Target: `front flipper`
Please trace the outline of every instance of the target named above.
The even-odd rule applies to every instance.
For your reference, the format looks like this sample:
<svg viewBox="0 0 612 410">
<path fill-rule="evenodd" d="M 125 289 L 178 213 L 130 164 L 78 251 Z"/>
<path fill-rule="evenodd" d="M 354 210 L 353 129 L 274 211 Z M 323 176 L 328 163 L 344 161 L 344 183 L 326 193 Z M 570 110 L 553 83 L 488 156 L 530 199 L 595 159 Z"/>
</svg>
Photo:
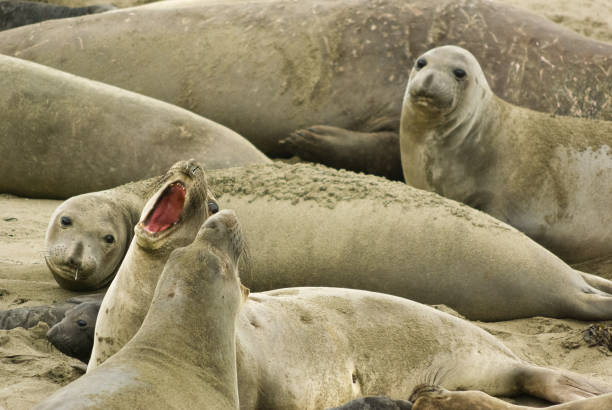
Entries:
<svg viewBox="0 0 612 410">
<path fill-rule="evenodd" d="M 331 126 L 314 126 L 309 128 L 297 130 L 281 142 L 291 154 L 296 155 L 306 161 L 320 163 L 335 168 L 367 173 L 382 176 L 392 180 L 403 180 L 399 143 L 399 135 L 395 132 L 387 131 L 373 132 L 369 133 L 353 131 Z"/>
</svg>

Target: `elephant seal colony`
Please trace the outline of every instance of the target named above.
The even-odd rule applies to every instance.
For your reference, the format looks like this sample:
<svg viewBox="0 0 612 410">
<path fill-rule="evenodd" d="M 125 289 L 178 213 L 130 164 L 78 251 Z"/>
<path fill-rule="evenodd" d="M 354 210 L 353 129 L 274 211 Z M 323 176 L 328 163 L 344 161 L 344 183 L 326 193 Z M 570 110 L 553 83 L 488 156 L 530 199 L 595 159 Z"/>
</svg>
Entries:
<svg viewBox="0 0 612 410">
<path fill-rule="evenodd" d="M 114 353 L 132 337 L 138 329 L 148 309 L 155 287 L 155 283 L 150 287 L 150 277 L 158 278 L 172 250 L 192 242 L 204 220 L 209 216 L 208 209 L 207 182 L 202 168 L 196 161 L 180 161 L 173 166 L 157 184 L 157 190 L 145 205 L 139 221 L 136 225 L 134 237 L 124 259 L 101 304 L 95 327 L 94 345 L 87 369 L 92 369 L 104 359 Z"/>
<path fill-rule="evenodd" d="M 241 219 L 252 254 L 252 274 L 242 276 L 243 283 L 254 291 L 300 286 L 334 286 L 368 290 L 391 294 L 430 304 L 445 304 L 471 319 L 491 321 L 534 316 L 569 317 L 587 320 L 603 320 L 612 318 L 612 285 L 610 281 L 574 270 L 552 254 L 513 228 L 467 206 L 403 184 L 376 177 L 329 169 L 322 166 L 272 164 L 268 165 L 208 171 L 209 188 L 218 198 L 221 208 L 233 208 Z M 65 246 L 70 248 L 70 238 L 79 239 L 79 229 L 66 230 Z M 92 207 L 87 215 L 90 219 L 98 212 Z M 54 232 L 62 228 L 52 223 L 48 228 Z M 122 190 L 117 190 L 108 194 L 122 196 Z M 104 236 L 102 231 L 92 237 Z M 276 234 L 269 235 L 272 226 Z M 142 181 L 145 187 L 151 181 Z"/>
<path fill-rule="evenodd" d="M 456 44 L 473 51 L 483 67 L 495 93 L 509 102 L 556 114 L 612 119 L 612 86 L 605 71 L 612 63 L 612 45 L 588 39 L 525 11 L 487 0 L 342 0 L 215 2 L 183 0 L 160 2 L 135 8 L 18 28 L 0 33 L 0 53 L 36 62 L 153 97 L 182 107 L 225 125 L 244 136 L 268 155 L 288 154 L 279 141 L 295 130 L 315 125 L 342 127 L 351 138 L 349 130 L 366 133 L 398 131 L 403 92 L 413 60 L 430 48 L 446 44 Z M 388 166 L 388 156 L 380 155 L 383 172 Z M 395 175 L 401 175 L 399 159 L 396 155 Z M 397 143 L 384 145 L 396 152 Z"/>
<path fill-rule="evenodd" d="M 238 397 L 235 335 L 237 314 L 248 292 L 240 283 L 237 264 L 242 249 L 235 246 L 238 233 L 228 225 L 236 221 L 225 211 L 208 220 L 202 227 L 191 245 L 172 251 L 162 272 L 150 276 L 157 284 L 147 303 L 146 316 L 138 332 L 121 351 L 101 365 L 37 405 L 34 409 L 56 409 L 60 408 L 81 409 L 89 408 L 120 409 L 165 408 L 238 409 Z"/>
<path fill-rule="evenodd" d="M 412 69 L 404 100 L 400 140 L 403 169 L 406 182 L 418 188 L 433 191 L 481 210 L 517 228 L 568 262 L 579 262 L 612 254 L 612 216 L 609 205 L 612 201 L 612 122 L 553 116 L 514 106 L 505 102 L 493 94 L 478 62 L 470 52 L 457 46 L 443 46 L 429 51 L 418 58 Z"/>
<path fill-rule="evenodd" d="M 420 385 L 414 390 L 410 397 L 412 403 L 412 410 L 463 410 L 467 409 L 478 410 L 522 410 L 535 409 L 535 407 L 529 407 L 514 405 L 496 398 L 490 396 L 480 391 L 448 391 L 440 386 L 428 385 Z M 612 408 L 612 393 L 599 396 L 572 401 L 567 403 L 546 407 L 549 410 L 602 410 Z"/>
<path fill-rule="evenodd" d="M 182 109 L 153 99 L 26 61 L 0 55 L 0 156 L 6 160 L 0 161 L 0 192 L 31 197 L 60 198 L 113 187 L 131 181 L 159 175 L 176 161 L 193 157 L 203 162 L 208 169 L 268 162 L 267 158 L 245 139 L 227 128 Z"/>
<path fill-rule="evenodd" d="M 307 287 L 282 289 L 250 295 L 240 311 L 236 326 L 236 354 L 238 389 L 241 407 L 249 409 L 319 409 L 342 403 L 356 396 L 379 393 L 395 396 L 406 394 L 428 375 L 436 374 L 446 386 L 478 388 L 491 394 L 504 395 L 527 394 L 553 402 L 564 402 L 612 391 L 612 387 L 570 372 L 553 370 L 531 365 L 519 359 L 495 337 L 466 321 L 409 300 L 379 293 L 348 289 Z M 102 390 L 101 396 L 106 397 L 108 388 L 97 376 L 107 363 L 123 363 L 126 352 L 133 351 L 130 341 L 124 347 L 120 338 L 108 333 L 114 340 L 113 348 L 121 359 L 110 356 L 101 361 L 94 350 L 83 384 L 76 382 L 70 390 L 91 397 L 89 392 Z M 151 291 L 158 281 L 159 272 L 151 271 L 144 280 L 123 283 L 125 292 L 141 294 L 140 303 L 147 308 L 152 301 Z M 234 321 L 220 319 L 216 310 L 209 312 L 210 300 L 199 296 L 176 312 L 196 312 L 203 317 L 213 317 L 219 327 L 226 326 L 228 332 L 234 330 Z M 195 327 L 189 323 L 174 325 L 175 310 L 169 310 L 156 324 L 155 329 L 175 327 L 185 340 L 191 338 L 184 326 Z M 240 231 L 232 211 L 223 210 L 204 223 L 203 231 L 220 219 L 234 219 L 233 223 L 225 222 L 225 230 Z M 115 316 L 114 331 L 123 333 L 137 324 L 135 315 L 128 317 Z M 134 340 L 141 340 L 143 333 L 149 333 L 146 320 L 156 309 L 152 306 L 147 317 L 144 309 L 140 318 L 143 327 L 134 329 Z M 165 287 L 163 297 L 181 299 L 185 290 Z M 235 233 L 236 237 L 229 242 L 237 248 L 243 248 L 241 235 Z M 187 345 L 193 349 L 206 351 L 207 346 L 193 341 Z M 151 354 L 157 355 L 165 350 L 156 346 L 148 344 Z M 182 354 L 176 351 L 171 355 L 162 354 L 171 361 Z M 176 261 L 171 257 L 166 264 L 166 272 Z M 156 295 L 163 294 L 158 284 Z M 69 393 L 64 393 L 68 400 L 73 400 Z M 86 381 L 89 374 L 97 378 Z M 212 343 L 211 352 L 218 352 Z M 92 366 L 95 356 L 98 366 Z"/>
</svg>

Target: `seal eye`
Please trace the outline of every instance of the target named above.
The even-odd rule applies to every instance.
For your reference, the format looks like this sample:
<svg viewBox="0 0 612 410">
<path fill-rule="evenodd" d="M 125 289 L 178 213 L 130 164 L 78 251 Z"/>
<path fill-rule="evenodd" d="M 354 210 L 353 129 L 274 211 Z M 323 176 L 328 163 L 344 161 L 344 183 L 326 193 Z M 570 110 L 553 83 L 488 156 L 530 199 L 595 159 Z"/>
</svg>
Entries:
<svg viewBox="0 0 612 410">
<path fill-rule="evenodd" d="M 66 216 L 62 216 L 60 220 L 61 225 L 65 227 L 70 226 L 72 225 L 72 221 L 70 217 Z"/>
<path fill-rule="evenodd" d="M 466 72 L 463 69 L 457 68 L 452 71 L 457 79 L 461 79 L 465 77 L 466 76 Z"/>
<path fill-rule="evenodd" d="M 211 200 L 209 201 L 208 202 L 208 209 L 211 214 L 214 214 L 218 212 L 219 211 L 219 207 L 217 203 L 215 201 Z"/>
<path fill-rule="evenodd" d="M 427 60 L 423 58 L 419 58 L 416 63 L 417 70 L 418 70 L 426 66 L 427 64 Z"/>
<path fill-rule="evenodd" d="M 83 327 L 87 326 L 87 322 L 85 320 L 81 319 L 78 319 L 80 320 L 76 320 L 78 321 L 76 322 L 79 327 Z"/>
<path fill-rule="evenodd" d="M 111 244 L 115 242 L 115 239 L 113 235 L 109 234 L 104 237 L 104 241 L 109 244 Z"/>
</svg>

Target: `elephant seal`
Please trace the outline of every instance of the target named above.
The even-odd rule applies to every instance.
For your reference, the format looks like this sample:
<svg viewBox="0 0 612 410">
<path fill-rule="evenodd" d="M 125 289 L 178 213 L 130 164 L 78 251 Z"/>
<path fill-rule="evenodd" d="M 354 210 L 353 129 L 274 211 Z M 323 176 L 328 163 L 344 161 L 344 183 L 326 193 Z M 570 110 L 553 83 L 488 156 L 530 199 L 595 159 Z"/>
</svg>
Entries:
<svg viewBox="0 0 612 410">
<path fill-rule="evenodd" d="M 103 374 L 107 364 L 125 363 L 125 355 L 135 351 L 133 342 L 144 347 L 156 360 L 143 359 L 152 372 L 167 374 L 166 366 L 180 368 L 173 358 L 184 355 L 191 357 L 193 349 L 205 352 L 207 356 L 219 356 L 213 334 L 206 345 L 190 333 L 198 324 L 176 322 L 175 316 L 188 312 L 213 319 L 216 328 L 235 333 L 237 381 L 241 409 L 318 409 L 340 404 L 357 396 L 372 394 L 407 395 L 421 380 L 432 376 L 450 386 L 479 387 L 491 394 L 508 395 L 524 393 L 555 402 L 562 402 L 612 391 L 612 387 L 573 373 L 534 366 L 519 359 L 495 337 L 469 322 L 409 300 L 379 293 L 339 288 L 290 288 L 251 294 L 243 305 L 235 325 L 215 309 L 222 303 L 198 293 L 198 286 L 187 281 L 189 286 L 166 286 L 167 280 L 152 270 L 143 281 L 124 282 L 125 291 L 148 295 L 157 286 L 154 296 L 143 296 L 139 302 L 144 306 L 151 306 L 148 313 L 141 312 L 141 327 L 134 330 L 135 336 L 124 346 L 118 338 L 113 339 L 119 352 L 88 372 L 85 377 Z M 220 260 L 217 264 L 231 267 L 228 271 L 234 271 L 244 247 L 240 226 L 233 211 L 222 210 L 204 223 L 193 245 L 201 247 L 201 237 L 211 238 L 212 247 L 219 242 L 218 237 L 227 238 L 222 248 L 233 248 L 231 261 Z M 202 249 L 176 251 L 166 264 L 164 274 L 187 258 L 191 266 L 182 270 L 202 272 Z M 166 350 L 159 345 L 160 328 L 174 327 L 177 338 L 188 339 L 189 348 L 166 355 Z M 90 396 L 90 391 L 107 390 L 91 379 L 61 395 Z M 177 310 L 155 305 L 157 297 L 172 299 L 187 299 L 184 293 L 197 296 Z M 137 317 L 115 317 L 115 333 L 134 326 Z M 236 272 L 232 279 L 236 295 L 241 291 Z M 154 324 L 146 321 L 152 316 L 156 317 Z M 236 386 L 227 382 L 225 388 Z M 165 360 L 159 360 L 160 351 Z"/>
<path fill-rule="evenodd" d="M 29 197 L 52 198 L 65 198 L 82 193 L 103 190 L 128 182 L 159 175 L 179 160 L 192 157 L 202 162 L 209 168 L 234 166 L 270 162 L 267 158 L 245 139 L 227 128 L 169 104 L 12 57 L 0 56 L 0 155 L 4 158 L 28 158 L 28 161 L 0 161 L 0 192 Z"/>
<path fill-rule="evenodd" d="M 457 44 L 474 51 L 482 62 L 495 92 L 507 101 L 541 111 L 558 114 L 612 119 L 612 86 L 607 73 L 612 65 L 612 45 L 588 39 L 529 12 L 487 0 L 386 0 L 206 2 L 187 0 L 160 2 L 140 7 L 20 28 L 0 33 L 0 53 L 25 59 L 153 97 L 182 107 L 225 125 L 244 136 L 267 155 L 301 154 L 278 143 L 293 131 L 316 125 L 335 126 L 343 132 L 322 135 L 346 139 L 368 137 L 352 133 L 395 132 L 395 143 L 376 144 L 377 138 L 367 146 L 376 150 L 391 149 L 395 154 L 375 156 L 382 173 L 387 172 L 390 157 L 396 161 L 392 175 L 401 175 L 401 166 L 397 151 L 402 94 L 414 59 L 430 48 L 446 44 Z M 335 152 L 342 153 L 354 145 L 352 161 L 359 169 L 374 172 L 369 150 L 350 143 Z M 366 154 L 362 164 L 357 163 L 360 153 Z"/>
<path fill-rule="evenodd" d="M 128 250 L 102 302 L 95 327 L 95 335 L 92 353 L 88 366 L 89 372 L 106 358 L 118 351 L 136 332 L 148 310 L 155 287 L 142 285 L 149 282 L 151 277 L 158 278 L 172 250 L 192 242 L 203 222 L 209 215 L 207 204 L 208 200 L 206 179 L 202 167 L 194 160 L 177 162 L 157 184 L 157 189 L 145 205 L 141 213 L 139 221 L 134 228 L 135 234 Z"/>
<path fill-rule="evenodd" d="M 406 182 L 418 188 L 433 191 L 481 210 L 517 228 L 568 262 L 575 263 L 612 254 L 612 232 L 608 228 L 612 221 L 608 206 L 612 201 L 612 122 L 553 116 L 518 107 L 505 102 L 493 94 L 478 62 L 470 52 L 457 46 L 445 46 L 432 49 L 418 58 L 412 70 L 404 99 L 400 140 L 403 169 Z"/>
<path fill-rule="evenodd" d="M 97 301 L 85 302 L 77 305 L 66 311 L 63 319 L 51 327 L 47 333 L 47 338 L 58 350 L 67 355 L 78 359 L 87 364 L 89 360 L 93 346 L 95 325 L 97 316 L 101 305 L 101 300 Z"/>
<path fill-rule="evenodd" d="M 305 164 L 276 164 L 207 171 L 209 185 L 222 207 L 234 209 L 241 220 L 252 256 L 251 261 L 252 274 L 242 273 L 243 283 L 254 291 L 260 291 L 297 286 L 330 286 L 362 289 L 392 294 L 429 304 L 444 304 L 473 320 L 494 321 L 536 316 L 565 317 L 587 320 L 604 320 L 612 318 L 612 283 L 605 279 L 574 270 L 554 255 L 515 229 L 477 210 L 435 194 L 381 178 Z M 276 234 L 270 235 L 270 227 L 274 227 Z"/>
<path fill-rule="evenodd" d="M 536 409 L 533 407 L 529 407 L 514 405 L 490 396 L 483 392 L 479 391 L 448 391 L 440 386 L 430 385 L 421 385 L 416 387 L 410 397 L 413 402 L 412 410 L 461 410 L 465 409 L 484 410 L 521 410 Z M 612 394 L 605 394 L 596 397 L 581 399 L 558 405 L 545 407 L 550 410 L 600 410 L 612 408 Z"/>
<path fill-rule="evenodd" d="M 71 198 L 64 202 L 54 211 L 45 235 L 46 263 L 53 276 L 60 286 L 68 290 L 89 291 L 103 288 L 109 284 L 118 270 L 132 240 L 135 226 L 139 220 L 141 211 L 146 201 L 153 193 L 159 178 L 153 178 L 141 183 L 130 183 L 111 190 L 79 195 Z"/>
<path fill-rule="evenodd" d="M 0 1 L 0 31 L 53 19 L 58 19 L 78 16 L 103 12 L 116 9 L 113 5 L 97 5 L 82 7 L 68 7 L 57 5 L 30 1 L 8 0 Z"/>
<path fill-rule="evenodd" d="M 147 303 L 148 311 L 137 334 L 113 357 L 37 405 L 35 409 L 69 408 L 73 409 L 96 408 L 131 409 L 139 408 L 158 409 L 179 408 L 238 409 L 238 397 L 235 336 L 237 314 L 249 291 L 240 285 L 238 273 L 238 259 L 241 253 L 240 240 L 234 228 L 225 224 L 227 219 L 225 211 L 210 218 L 202 227 L 192 244 L 171 253 L 160 277 L 158 272 L 147 272 L 158 282 L 154 293 Z"/>
</svg>

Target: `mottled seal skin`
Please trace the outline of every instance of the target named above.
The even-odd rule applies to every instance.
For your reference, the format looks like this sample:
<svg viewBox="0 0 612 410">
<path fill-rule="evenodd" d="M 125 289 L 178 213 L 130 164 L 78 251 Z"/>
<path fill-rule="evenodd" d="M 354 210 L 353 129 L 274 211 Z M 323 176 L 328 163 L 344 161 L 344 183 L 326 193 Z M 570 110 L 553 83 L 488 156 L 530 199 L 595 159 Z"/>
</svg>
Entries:
<svg viewBox="0 0 612 410">
<path fill-rule="evenodd" d="M 612 254 L 612 231 L 608 228 L 612 223 L 609 205 L 612 201 L 612 122 L 552 116 L 508 104 L 493 94 L 478 62 L 470 52 L 454 45 L 431 49 L 416 60 L 407 86 L 402 117 L 401 150 L 403 169 L 406 182 L 420 189 L 426 189 L 465 203 L 514 226 L 568 262 L 574 263 Z"/>
<path fill-rule="evenodd" d="M 244 136 L 270 156 L 290 153 L 278 142 L 295 130 L 318 125 L 334 126 L 343 130 L 329 134 L 324 132 L 322 139 L 334 139 L 344 131 L 345 138 L 353 138 L 351 131 L 367 133 L 398 131 L 403 91 L 414 59 L 432 47 L 454 43 L 477 53 L 495 93 L 509 102 L 550 113 L 612 119 L 612 85 L 607 74 L 612 66 L 612 45 L 587 39 L 548 20 L 519 9 L 486 0 L 359 0 L 219 2 L 183 1 L 160 2 L 136 8 L 25 27 L 0 33 L 0 53 L 33 61 L 159 99 L 182 107 L 225 125 Z M 395 158 L 395 175 L 401 175 L 401 165 L 393 144 L 377 144 L 375 140 L 367 146 L 376 150 L 389 146 L 395 154 L 377 156 L 382 173 L 388 166 L 389 158 Z M 338 152 L 352 159 L 370 151 L 348 141 Z M 368 154 L 359 169 L 371 169 Z M 345 154 L 352 147 L 356 148 L 352 156 Z"/>
<path fill-rule="evenodd" d="M 535 409 L 534 407 L 530 407 L 514 405 L 490 396 L 483 392 L 479 391 L 448 391 L 440 386 L 430 385 L 422 385 L 416 387 L 410 397 L 413 402 L 412 410 L 462 410 L 466 409 L 475 410 L 522 410 Z M 602 410 L 612 408 L 612 394 L 606 394 L 596 397 L 581 399 L 558 405 L 546 407 L 551 410 Z"/>
<path fill-rule="evenodd" d="M 269 165 L 208 171 L 209 185 L 222 207 L 234 209 L 241 220 L 251 253 L 251 271 L 241 272 L 243 283 L 255 292 L 294 286 L 334 286 L 368 290 L 391 294 L 430 304 L 444 304 L 473 320 L 494 321 L 536 316 L 567 317 L 585 320 L 604 320 L 612 318 L 612 283 L 608 280 L 574 270 L 557 257 L 512 227 L 467 206 L 432 193 L 381 178 L 305 164 L 273 164 Z"/>
<path fill-rule="evenodd" d="M 152 276 L 158 278 L 172 250 L 192 242 L 204 220 L 209 216 L 206 178 L 202 167 L 194 160 L 177 162 L 157 184 L 157 188 L 142 210 L 139 221 L 134 228 L 135 234 L 125 257 L 102 302 L 96 324 L 94 344 L 88 367 L 88 372 L 92 370 L 104 360 L 116 352 L 136 333 L 149 307 L 155 286 L 142 286 L 142 282 L 148 282 Z"/>
<path fill-rule="evenodd" d="M 95 325 L 102 300 L 97 301 L 81 303 L 66 311 L 63 319 L 50 328 L 47 334 L 47 338 L 58 350 L 67 355 L 78 359 L 87 364 L 89 360 L 93 346 Z"/>
<path fill-rule="evenodd" d="M 113 5 L 98 5 L 83 7 L 75 7 L 75 8 L 43 3 L 26 1 L 11 0 L 9 1 L 0 1 L 0 31 L 53 19 L 58 19 L 78 16 L 103 12 L 116 9 Z"/>
<path fill-rule="evenodd" d="M 12 57 L 0 56 L 0 157 L 29 160 L 0 161 L 0 192 L 29 197 L 64 198 L 83 193 L 107 189 L 124 183 L 162 174 L 176 161 L 187 158 L 194 158 L 202 162 L 209 168 L 225 167 L 270 162 L 267 158 L 250 143 L 229 129 L 185 110 L 147 97 Z"/>
<path fill-rule="evenodd" d="M 148 312 L 136 334 L 117 354 L 98 367 L 57 392 L 34 408 L 39 409 L 69 408 L 74 409 L 142 409 L 196 408 L 217 410 L 238 409 L 238 395 L 235 336 L 237 314 L 249 291 L 241 286 L 238 274 L 238 258 L 241 252 L 235 230 L 228 225 L 235 221 L 235 216 L 227 211 L 214 216 L 205 223 L 191 245 L 172 252 L 161 274 L 157 272 L 152 275 L 157 285 L 147 304 Z"/>
</svg>

